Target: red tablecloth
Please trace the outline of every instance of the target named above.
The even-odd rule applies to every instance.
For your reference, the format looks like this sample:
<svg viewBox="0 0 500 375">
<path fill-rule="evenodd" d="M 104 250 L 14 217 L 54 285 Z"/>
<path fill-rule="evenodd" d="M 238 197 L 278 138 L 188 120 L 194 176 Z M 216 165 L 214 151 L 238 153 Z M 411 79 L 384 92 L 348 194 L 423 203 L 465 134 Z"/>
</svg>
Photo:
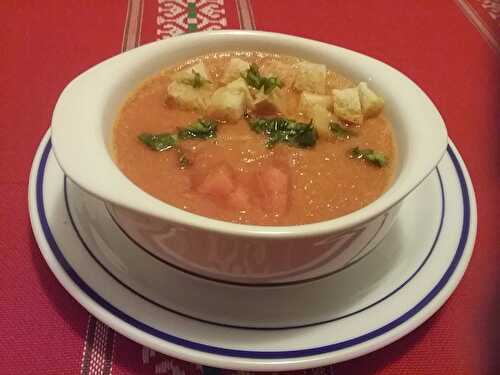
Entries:
<svg viewBox="0 0 500 375">
<path fill-rule="evenodd" d="M 36 147 L 50 123 L 52 109 L 61 90 L 78 74 L 102 60 L 134 46 L 189 31 L 224 28 L 253 28 L 299 35 L 354 49 L 389 63 L 409 76 L 426 91 L 441 111 L 451 137 L 459 149 L 470 171 L 478 201 L 479 228 L 474 254 L 465 277 L 446 305 L 422 326 L 392 345 L 358 359 L 311 371 L 343 374 L 500 374 L 500 317 L 499 273 L 500 243 L 497 232 L 499 219 L 500 145 L 500 2 L 496 0 L 400 1 L 378 0 L 350 1 L 318 0 L 148 0 L 84 1 L 68 0 L 26 1 L 4 0 L 0 2 L 0 362 L 0 374 L 176 374 L 201 372 L 201 367 L 168 358 L 132 342 L 109 329 L 92 317 L 63 290 L 47 267 L 34 240 L 28 218 L 27 195 L 28 174 Z M 99 335 L 108 337 L 109 352 L 97 369 L 92 349 Z"/>
</svg>

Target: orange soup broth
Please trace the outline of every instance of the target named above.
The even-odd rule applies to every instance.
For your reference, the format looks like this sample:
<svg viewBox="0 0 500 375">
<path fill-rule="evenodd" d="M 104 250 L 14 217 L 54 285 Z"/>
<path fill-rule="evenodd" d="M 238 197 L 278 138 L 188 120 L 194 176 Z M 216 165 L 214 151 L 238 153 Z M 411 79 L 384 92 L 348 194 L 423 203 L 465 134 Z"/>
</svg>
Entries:
<svg viewBox="0 0 500 375">
<path fill-rule="evenodd" d="M 166 102 L 166 88 L 171 81 L 172 74 L 196 61 L 192 60 L 172 69 L 166 69 L 148 79 L 129 96 L 120 112 L 113 129 L 113 151 L 116 163 L 124 174 L 144 191 L 161 200 L 182 209 L 207 217 L 244 224 L 267 225 L 294 225 L 318 222 L 342 216 L 359 209 L 374 201 L 390 186 L 397 166 L 397 153 L 390 122 L 382 115 L 366 120 L 361 126 L 351 126 L 358 136 L 345 140 L 319 137 L 315 147 L 305 149 L 279 144 L 270 149 L 265 146 L 266 136 L 252 132 L 246 120 L 242 119 L 235 123 L 223 123 L 218 126 L 216 137 L 208 140 L 184 140 L 179 147 L 191 163 L 184 169 L 179 168 L 179 152 L 172 150 L 157 152 L 151 150 L 138 140 L 138 135 L 142 133 L 173 133 L 203 116 L 195 112 L 178 109 Z M 243 191 L 248 200 L 244 206 L 232 204 L 230 199 L 201 193 L 199 187 L 210 172 L 226 165 L 236 188 Z M 288 176 L 286 210 L 278 215 L 266 205 L 266 194 L 258 177 L 268 168 L 277 168 Z M 386 155 L 389 162 L 384 168 L 374 166 L 363 160 L 352 160 L 347 154 L 355 146 L 374 149 Z M 218 55 L 208 55 L 198 59 L 204 61 L 213 80 L 218 82 L 229 59 L 239 53 L 229 53 Z M 299 61 L 295 58 L 255 53 L 245 53 L 242 58 L 263 66 L 278 60 L 289 63 Z M 329 71 L 327 75 L 327 92 L 334 88 L 350 87 L 353 83 L 340 74 Z M 284 115 L 297 119 L 302 119 L 296 111 L 299 95 L 294 89 L 286 87 L 290 99 L 289 110 Z"/>
</svg>

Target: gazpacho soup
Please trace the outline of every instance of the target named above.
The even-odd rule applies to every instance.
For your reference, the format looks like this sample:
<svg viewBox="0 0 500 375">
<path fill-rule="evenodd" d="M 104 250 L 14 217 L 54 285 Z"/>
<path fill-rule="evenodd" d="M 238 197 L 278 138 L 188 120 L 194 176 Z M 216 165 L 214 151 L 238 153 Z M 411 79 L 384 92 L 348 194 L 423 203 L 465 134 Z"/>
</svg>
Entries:
<svg viewBox="0 0 500 375">
<path fill-rule="evenodd" d="M 112 148 L 115 161 L 123 173 L 140 188 L 162 201 L 187 211 L 208 217 L 237 223 L 260 225 L 294 225 L 312 223 L 340 217 L 363 207 L 377 199 L 391 184 L 397 165 L 397 150 L 390 122 L 383 115 L 384 100 L 364 82 L 355 82 L 325 65 L 289 56 L 250 51 L 207 54 L 165 69 L 150 77 L 131 93 L 121 109 L 113 127 Z"/>
</svg>

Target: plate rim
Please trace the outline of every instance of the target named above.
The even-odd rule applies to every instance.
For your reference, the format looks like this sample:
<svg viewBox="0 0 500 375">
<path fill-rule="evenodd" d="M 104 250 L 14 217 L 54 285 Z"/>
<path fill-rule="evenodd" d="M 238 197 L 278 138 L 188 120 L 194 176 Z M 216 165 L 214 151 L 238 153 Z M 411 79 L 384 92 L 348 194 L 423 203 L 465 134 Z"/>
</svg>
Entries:
<svg viewBox="0 0 500 375">
<path fill-rule="evenodd" d="M 82 236 L 81 227 L 75 222 L 74 213 L 70 207 L 68 190 L 68 179 L 73 188 L 81 189 L 66 176 L 63 177 L 63 191 L 66 211 L 73 230 L 84 249 L 98 266 L 122 287 L 146 302 L 171 313 L 198 322 L 224 328 L 232 328 L 252 331 L 274 331 L 309 328 L 339 321 L 357 315 L 375 307 L 395 294 L 413 280 L 419 273 L 433 254 L 437 244 L 443 233 L 443 226 L 446 209 L 443 179 L 440 170 L 436 169 L 436 178 L 440 188 L 441 207 L 439 223 L 431 245 L 425 256 L 413 271 L 402 282 L 378 299 L 353 311 L 323 320 L 293 325 L 281 326 L 267 326 L 239 325 L 235 323 L 224 323 L 210 320 L 177 310 L 173 307 L 164 305 L 153 298 L 144 294 L 128 284 L 124 279 L 118 276 L 100 260 L 96 252 Z M 266 286 L 250 284 L 242 284 L 230 282 L 217 281 L 170 264 L 158 258 L 133 240 L 113 219 L 112 214 L 108 211 L 111 220 L 117 228 L 129 241 L 137 247 L 139 251 L 143 251 L 150 257 L 164 264 L 169 268 L 196 278 L 223 285 L 264 289 L 274 288 L 275 285 Z M 290 286 L 308 284 L 314 281 L 329 278 L 338 273 L 353 266 L 367 256 L 381 243 L 383 238 L 371 250 L 354 262 L 340 269 L 322 276 L 297 282 L 278 284 L 278 286 Z"/>
<path fill-rule="evenodd" d="M 177 337 L 150 327 L 152 330 L 160 332 L 164 336 L 169 336 L 170 340 L 163 339 L 152 333 L 144 330 L 128 321 L 132 319 L 144 326 L 149 327 L 146 323 L 141 322 L 118 309 L 94 292 L 102 301 L 96 301 L 73 279 L 76 277 L 86 284 L 71 267 L 65 268 L 54 252 L 51 243 L 58 247 L 47 223 L 48 234 L 44 231 L 39 210 L 43 208 L 43 201 L 40 208 L 37 198 L 39 193 L 43 198 L 43 174 L 39 185 L 40 170 L 45 170 L 41 163 L 47 163 L 50 150 L 50 128 L 41 140 L 34 158 L 30 174 L 28 195 L 30 219 L 37 243 L 44 258 L 52 272 L 65 289 L 88 311 L 117 331 L 135 341 L 161 352 L 189 361 L 224 368 L 251 370 L 294 370 L 325 365 L 334 361 L 338 362 L 356 357 L 378 349 L 395 341 L 413 330 L 435 313 L 446 301 L 459 283 L 466 269 L 473 251 L 475 241 L 477 224 L 477 211 L 474 191 L 470 177 L 457 149 L 450 140 L 447 152 L 451 159 L 459 181 L 464 208 L 464 218 L 458 246 L 448 268 L 438 282 L 422 300 L 404 314 L 380 328 L 358 337 L 371 336 L 358 342 L 342 346 L 337 343 L 316 348 L 301 350 L 260 352 L 218 348 Z M 260 357 L 242 356 L 245 352 L 258 353 Z M 333 350 L 324 349 L 333 346 L 339 346 Z M 112 313 L 109 307 L 117 311 L 117 315 Z M 347 349 L 352 349 L 340 355 L 338 353 Z M 196 344 L 187 347 L 186 342 Z M 282 358 L 278 354 L 288 354 Z M 341 357 L 334 360 L 332 356 Z"/>
</svg>

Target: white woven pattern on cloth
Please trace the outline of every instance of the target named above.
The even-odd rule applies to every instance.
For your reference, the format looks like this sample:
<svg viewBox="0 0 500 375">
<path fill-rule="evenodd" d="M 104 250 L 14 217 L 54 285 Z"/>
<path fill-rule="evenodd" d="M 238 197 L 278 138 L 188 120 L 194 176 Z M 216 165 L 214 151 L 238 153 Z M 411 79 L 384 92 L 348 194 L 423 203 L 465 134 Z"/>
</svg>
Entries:
<svg viewBox="0 0 500 375">
<path fill-rule="evenodd" d="M 189 25 L 193 25 L 196 30 L 218 30 L 227 27 L 227 21 L 224 0 L 158 0 L 157 33 L 157 38 L 161 39 L 178 35 L 185 33 L 189 31 Z M 196 10 L 196 17 L 189 17 L 189 4 L 193 3 Z"/>
</svg>

